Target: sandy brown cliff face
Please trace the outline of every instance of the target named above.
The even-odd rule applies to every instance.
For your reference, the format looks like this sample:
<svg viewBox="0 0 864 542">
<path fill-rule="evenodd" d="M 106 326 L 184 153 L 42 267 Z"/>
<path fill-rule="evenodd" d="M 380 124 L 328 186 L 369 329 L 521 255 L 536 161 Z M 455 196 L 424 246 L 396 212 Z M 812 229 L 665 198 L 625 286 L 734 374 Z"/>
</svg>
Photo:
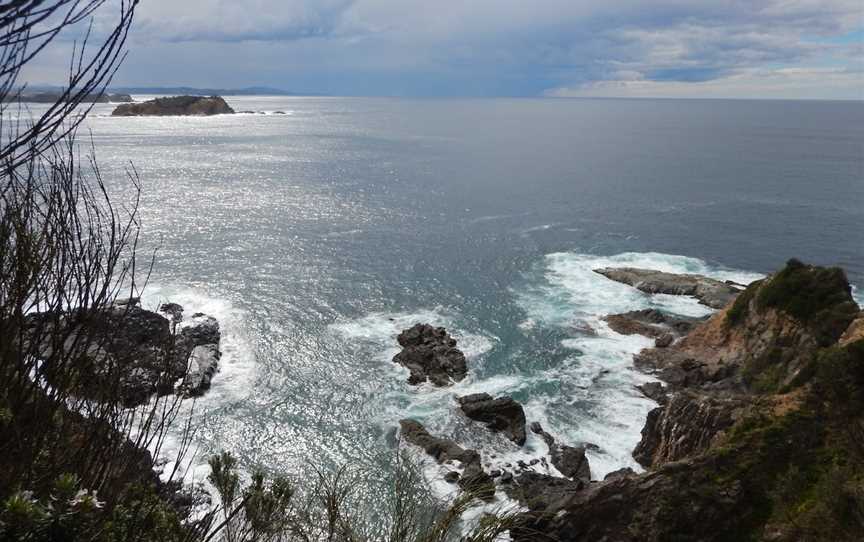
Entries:
<svg viewBox="0 0 864 542">
<path fill-rule="evenodd" d="M 514 540 L 588 541 L 593 540 L 651 541 L 672 540 L 862 540 L 864 529 L 864 447 L 864 325 L 842 270 L 808 266 L 792 260 L 783 270 L 747 288 L 735 301 L 672 346 L 642 351 L 638 360 L 643 368 L 654 370 L 668 382 L 673 396 L 649 415 L 634 457 L 651 470 L 643 474 L 625 474 L 591 484 L 585 490 L 559 498 L 525 515 L 525 529 L 514 534 Z"/>
</svg>

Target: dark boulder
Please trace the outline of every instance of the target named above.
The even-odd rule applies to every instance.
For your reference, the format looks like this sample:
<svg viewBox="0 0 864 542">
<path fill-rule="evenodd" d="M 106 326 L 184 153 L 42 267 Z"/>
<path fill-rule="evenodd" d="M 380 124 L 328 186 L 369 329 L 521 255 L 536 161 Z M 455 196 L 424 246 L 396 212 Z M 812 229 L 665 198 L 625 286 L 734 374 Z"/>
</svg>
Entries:
<svg viewBox="0 0 864 542">
<path fill-rule="evenodd" d="M 465 356 L 456 346 L 456 340 L 451 337 L 443 327 L 436 327 L 426 324 L 417 324 L 397 335 L 397 340 L 403 350 L 394 356 L 393 361 L 406 367 L 411 373 L 408 380 L 409 384 L 418 384 L 428 380 L 437 386 L 448 386 L 454 381 L 461 381 L 467 374 L 467 364 Z"/>
<path fill-rule="evenodd" d="M 511 440 L 520 446 L 524 444 L 526 439 L 526 434 L 525 430 L 526 420 L 523 407 L 510 397 L 493 398 L 484 392 L 456 398 L 462 410 L 469 418 L 485 423 L 488 428 L 494 432 L 501 432 Z"/>
<path fill-rule="evenodd" d="M 574 447 L 558 443 L 554 437 L 544 430 L 539 422 L 533 422 L 530 427 L 531 431 L 541 436 L 548 448 L 552 465 L 566 477 L 575 480 L 579 480 L 585 483 L 590 482 L 591 478 L 590 468 L 585 446 Z"/>
</svg>

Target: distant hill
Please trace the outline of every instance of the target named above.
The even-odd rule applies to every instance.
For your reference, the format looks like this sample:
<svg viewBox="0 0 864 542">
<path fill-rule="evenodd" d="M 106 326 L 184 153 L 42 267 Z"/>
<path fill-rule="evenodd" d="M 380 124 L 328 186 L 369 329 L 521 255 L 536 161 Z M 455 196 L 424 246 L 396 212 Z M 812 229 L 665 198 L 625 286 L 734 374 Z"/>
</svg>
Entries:
<svg viewBox="0 0 864 542">
<path fill-rule="evenodd" d="M 255 86 L 237 89 L 196 88 L 194 87 L 118 87 L 110 89 L 114 92 L 118 92 L 132 94 L 175 95 L 212 96 L 216 95 L 225 96 L 250 96 L 261 95 L 284 96 L 296 96 L 300 94 L 280 89 L 268 87 Z"/>
<path fill-rule="evenodd" d="M 5 101 L 18 101 L 26 103 L 39 103 L 52 104 L 58 101 L 62 95 L 61 89 L 49 89 L 36 92 L 23 90 L 20 94 L 16 93 L 11 93 L 5 97 Z M 82 103 L 122 103 L 134 101 L 129 94 L 117 93 L 109 93 L 94 93 L 85 95 L 80 101 Z"/>
</svg>

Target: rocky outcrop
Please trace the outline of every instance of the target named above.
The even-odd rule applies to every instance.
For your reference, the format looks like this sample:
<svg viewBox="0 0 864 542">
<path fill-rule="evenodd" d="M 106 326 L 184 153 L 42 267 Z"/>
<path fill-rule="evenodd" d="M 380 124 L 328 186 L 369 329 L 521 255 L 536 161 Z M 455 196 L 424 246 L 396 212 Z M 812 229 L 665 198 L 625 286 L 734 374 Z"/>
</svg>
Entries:
<svg viewBox="0 0 864 542">
<path fill-rule="evenodd" d="M 681 340 L 667 348 L 647 349 L 635 357 L 636 366 L 659 371 L 659 376 L 675 387 L 698 386 L 745 387 L 755 391 L 778 391 L 793 384 L 813 360 L 818 350 L 837 341 L 858 315 L 858 308 L 851 296 L 851 290 L 842 270 L 807 266 L 793 260 L 779 273 L 749 286 L 733 304 L 713 316 Z"/>
<path fill-rule="evenodd" d="M 394 356 L 393 361 L 407 368 L 411 373 L 408 380 L 409 384 L 419 384 L 428 380 L 436 386 L 446 386 L 463 379 L 467 374 L 467 364 L 465 356 L 456 346 L 457 342 L 446 331 L 444 327 L 436 327 L 426 324 L 417 324 L 397 335 L 397 340 L 403 350 Z"/>
<path fill-rule="evenodd" d="M 703 319 L 672 315 L 656 309 L 644 309 L 618 314 L 609 315 L 603 318 L 612 330 L 620 334 L 629 335 L 637 334 L 652 338 L 659 339 L 668 335 L 674 339 L 690 332 Z"/>
<path fill-rule="evenodd" d="M 731 427 L 746 404 L 746 400 L 733 394 L 717 395 L 707 395 L 688 391 L 684 391 L 675 395 L 668 403 L 649 412 L 642 434 L 642 439 L 633 452 L 633 457 L 642 465 L 647 468 L 655 467 L 667 462 L 676 461 L 706 451 L 722 436 L 724 431 Z"/>
<path fill-rule="evenodd" d="M 510 397 L 504 397 L 494 398 L 485 392 L 456 398 L 458 403 L 467 417 L 485 423 L 488 428 L 494 432 L 501 432 L 508 438 L 520 446 L 524 444 L 526 439 L 526 434 L 525 430 L 526 420 L 523 407 Z"/>
<path fill-rule="evenodd" d="M 558 498 L 527 501 L 530 511 L 521 516 L 521 525 L 509 533 L 515 542 L 569 542 L 582 541 L 655 542 L 674 540 L 703 542 L 740 539 L 735 536 L 737 526 L 753 514 L 736 513 L 742 506 L 744 494 L 739 483 L 734 480 L 722 483 L 710 484 L 711 468 L 709 461 L 669 464 L 656 471 L 637 476 L 622 473 L 578 491 L 562 492 Z"/>
<path fill-rule="evenodd" d="M 622 268 L 601 268 L 594 271 L 612 280 L 629 285 L 649 294 L 661 294 L 682 295 L 695 297 L 700 303 L 716 309 L 721 309 L 730 303 L 742 291 L 737 287 L 728 283 L 695 274 L 676 274 L 647 269 L 624 267 Z"/>
<path fill-rule="evenodd" d="M 198 313 L 187 322 L 182 322 L 182 307 L 173 303 L 170 309 L 171 320 L 164 315 L 141 308 L 137 298 L 118 301 L 100 311 L 86 313 L 79 310 L 58 314 L 38 314 L 31 318 L 30 326 L 58 326 L 66 330 L 67 340 L 62 346 L 66 355 L 75 359 L 79 374 L 73 392 L 79 395 L 104 400 L 116 400 L 129 407 L 141 404 L 154 394 L 168 394 L 176 392 L 189 396 L 202 394 L 209 386 L 212 378 L 218 368 L 220 335 L 218 322 L 214 318 Z M 54 344 L 40 345 L 39 354 L 42 359 L 52 360 Z M 50 383 L 52 374 L 50 361 L 45 373 Z M 86 349 L 82 352 L 79 343 L 86 343 Z"/>
<path fill-rule="evenodd" d="M 539 422 L 534 422 L 529 426 L 532 432 L 539 435 L 547 445 L 553 466 L 566 477 L 575 480 L 579 480 L 586 484 L 590 482 L 591 478 L 590 465 L 585 453 L 587 449 L 583 446 L 577 447 L 569 446 L 558 443 L 554 437 L 543 429 Z"/>
<path fill-rule="evenodd" d="M 503 488 L 507 495 L 529 509 L 538 510 L 543 510 L 555 503 L 565 500 L 586 487 L 586 481 L 555 477 L 529 470 L 523 472 L 506 483 Z"/>
<path fill-rule="evenodd" d="M 408 419 L 400 420 L 401 436 L 405 441 L 421 448 L 439 463 L 458 461 L 463 466 L 463 472 L 458 478 L 458 484 L 465 491 L 471 492 L 484 499 L 490 499 L 494 497 L 495 489 L 493 479 L 482 469 L 482 457 L 474 450 L 464 449 L 451 440 L 435 437 L 430 434 L 423 425 L 414 420 Z M 453 478 L 457 478 L 449 474 Z"/>
<path fill-rule="evenodd" d="M 661 405 L 665 405 L 668 401 L 668 391 L 662 383 L 658 382 L 649 382 L 644 384 L 636 386 L 636 389 L 640 391 L 644 395 Z"/>
<path fill-rule="evenodd" d="M 207 97 L 193 96 L 178 96 L 172 97 L 159 98 L 139 103 L 124 104 L 119 106 L 112 112 L 112 116 L 205 116 L 221 114 L 233 114 L 234 110 L 230 107 L 224 99 L 218 96 Z"/>
</svg>

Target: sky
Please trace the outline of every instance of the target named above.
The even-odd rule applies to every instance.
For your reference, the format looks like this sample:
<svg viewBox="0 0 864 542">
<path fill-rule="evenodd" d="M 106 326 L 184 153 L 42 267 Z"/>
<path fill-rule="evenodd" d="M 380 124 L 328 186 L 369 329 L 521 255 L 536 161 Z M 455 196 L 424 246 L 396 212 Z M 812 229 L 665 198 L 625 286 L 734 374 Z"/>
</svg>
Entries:
<svg viewBox="0 0 864 542">
<path fill-rule="evenodd" d="M 301 93 L 390 96 L 479 96 L 770 98 L 864 99 L 864 0 L 268 0 L 142 0 L 128 45 L 130 54 L 114 80 L 114 86 L 192 86 L 218 88 L 269 86 Z M 24 73 L 32 83 L 51 83 L 61 80 L 75 33 L 71 30 Z M 98 12 L 96 28 L 107 28 L 117 16 L 112 4 Z"/>
</svg>

